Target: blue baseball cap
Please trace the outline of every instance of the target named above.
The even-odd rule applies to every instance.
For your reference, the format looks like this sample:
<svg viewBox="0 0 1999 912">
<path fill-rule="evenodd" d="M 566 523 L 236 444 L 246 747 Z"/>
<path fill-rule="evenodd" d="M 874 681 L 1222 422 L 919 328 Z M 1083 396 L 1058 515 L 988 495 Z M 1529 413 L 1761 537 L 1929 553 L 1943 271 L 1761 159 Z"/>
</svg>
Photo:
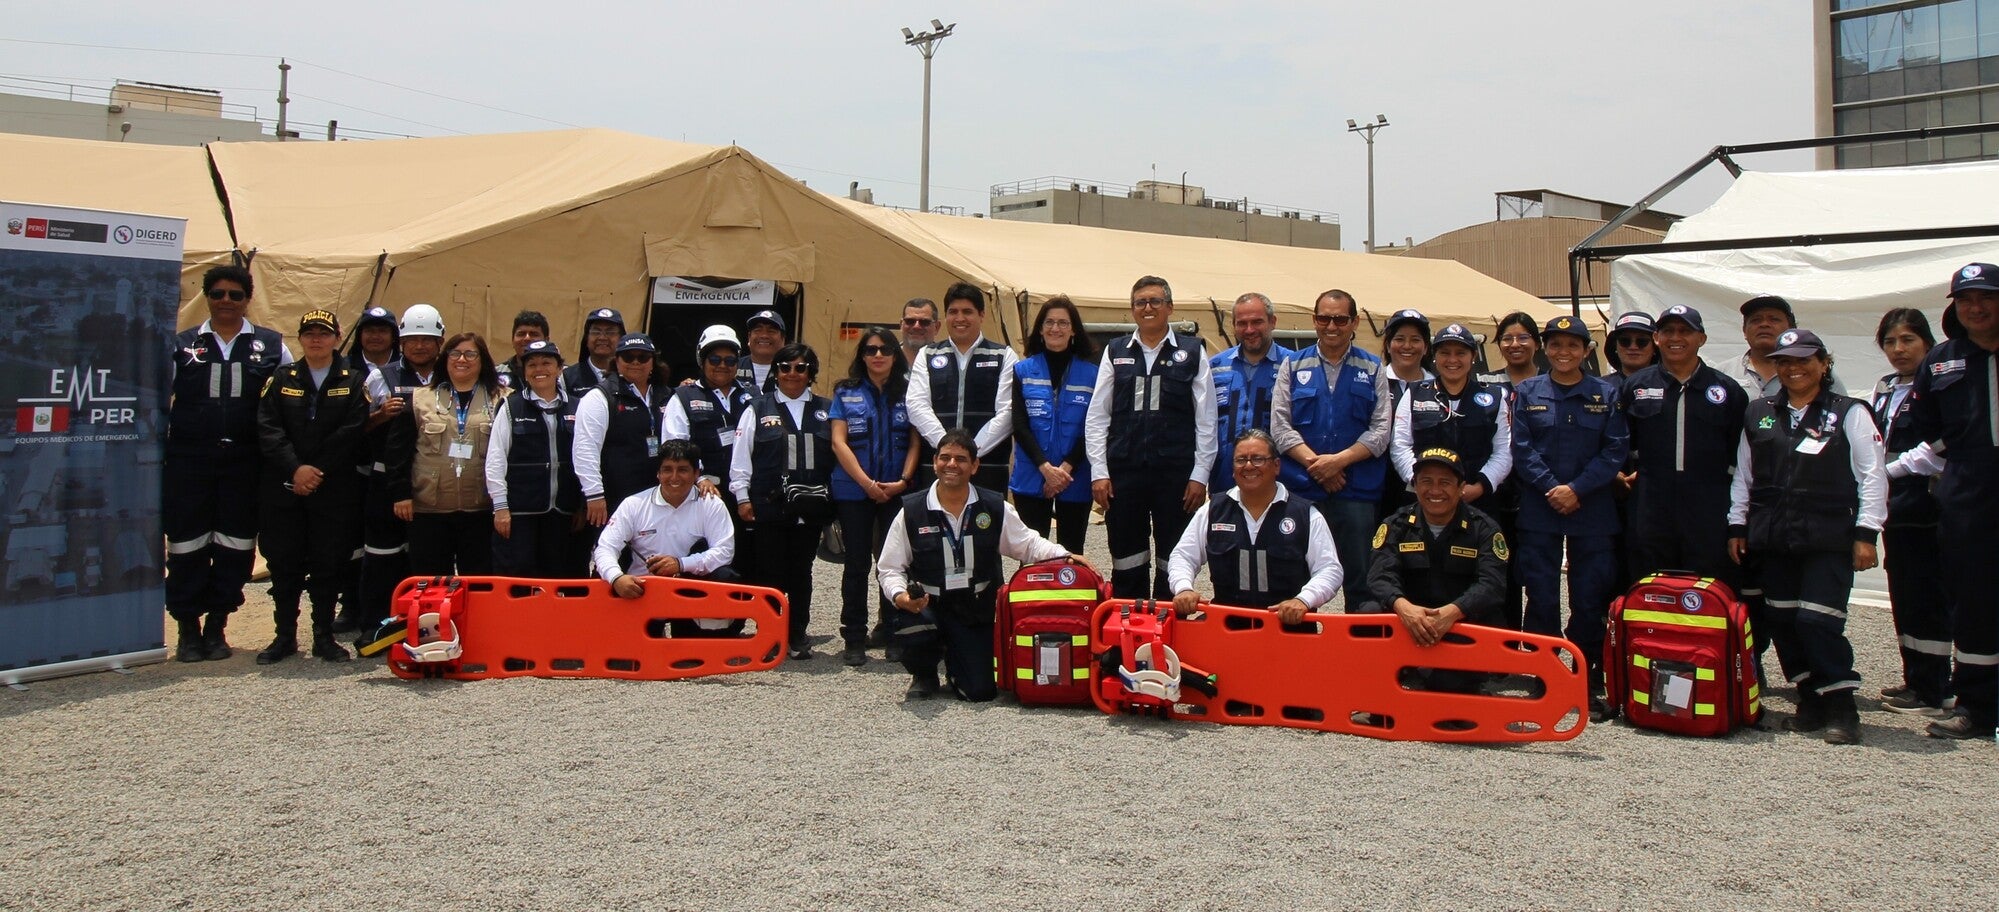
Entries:
<svg viewBox="0 0 1999 912">
<path fill-rule="evenodd" d="M 1670 320 L 1675 320 L 1683 322 L 1696 332 L 1705 333 L 1703 318 L 1699 311 L 1687 305 L 1679 304 L 1668 307 L 1662 312 L 1655 323 L 1655 328 L 1663 325 Z"/>
</svg>

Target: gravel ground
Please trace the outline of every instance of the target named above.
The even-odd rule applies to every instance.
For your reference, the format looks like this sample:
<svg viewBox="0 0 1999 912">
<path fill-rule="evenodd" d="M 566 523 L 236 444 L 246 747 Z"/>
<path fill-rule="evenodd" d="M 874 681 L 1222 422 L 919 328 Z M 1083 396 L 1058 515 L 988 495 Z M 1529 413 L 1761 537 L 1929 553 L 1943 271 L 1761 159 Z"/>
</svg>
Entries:
<svg viewBox="0 0 1999 912">
<path fill-rule="evenodd" d="M 1932 742 L 1918 720 L 1879 711 L 1871 696 L 1897 672 L 1887 611 L 1860 609 L 1850 626 L 1864 677 L 1863 746 L 1840 748 L 1776 729 L 1791 708 L 1788 688 L 1773 693 L 1770 729 L 1707 742 L 1598 725 L 1571 742 L 1505 748 L 1398 743 L 1301 731 L 1110 718 L 1094 712 L 902 700 L 907 678 L 879 659 L 850 670 L 829 654 L 775 671 L 669 683 L 578 681 L 399 682 L 373 661 L 332 666 L 306 657 L 259 669 L 249 653 L 269 639 L 268 598 L 259 584 L 233 630 L 235 659 L 40 682 L 0 697 L 6 744 L 0 772 L 0 910 L 24 909 L 873 909 L 1768 908 L 1999 908 L 1994 744 Z M 820 564 L 815 635 L 835 633 L 837 568 Z"/>
</svg>

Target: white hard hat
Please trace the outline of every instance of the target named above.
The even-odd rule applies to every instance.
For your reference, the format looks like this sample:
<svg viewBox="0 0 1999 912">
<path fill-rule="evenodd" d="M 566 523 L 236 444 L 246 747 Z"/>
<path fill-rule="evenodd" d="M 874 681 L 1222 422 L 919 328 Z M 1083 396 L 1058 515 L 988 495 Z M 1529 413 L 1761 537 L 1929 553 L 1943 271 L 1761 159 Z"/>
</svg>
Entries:
<svg viewBox="0 0 1999 912">
<path fill-rule="evenodd" d="M 699 339 L 697 346 L 697 355 L 704 353 L 712 346 L 719 343 L 726 343 L 740 351 L 742 346 L 736 333 L 731 327 L 724 325 L 711 325 L 704 330 Z"/>
<path fill-rule="evenodd" d="M 418 303 L 410 306 L 404 313 L 400 326 L 400 335 L 404 337 L 415 336 L 426 336 L 440 338 L 444 336 L 444 324 L 440 314 L 435 307 L 426 303 Z"/>
</svg>

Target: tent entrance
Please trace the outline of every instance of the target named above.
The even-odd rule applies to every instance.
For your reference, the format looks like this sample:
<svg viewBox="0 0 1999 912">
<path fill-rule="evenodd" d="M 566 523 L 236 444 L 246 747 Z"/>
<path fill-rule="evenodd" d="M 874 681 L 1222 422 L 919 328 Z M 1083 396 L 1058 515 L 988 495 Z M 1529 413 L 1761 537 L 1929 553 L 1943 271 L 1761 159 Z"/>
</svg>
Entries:
<svg viewBox="0 0 1999 912">
<path fill-rule="evenodd" d="M 746 323 L 750 316 L 763 309 L 775 310 L 785 321 L 790 340 L 798 341 L 804 289 L 801 284 L 717 277 L 673 277 L 654 277 L 645 322 L 646 332 L 653 340 L 673 382 L 699 375 L 696 347 L 701 333 L 707 326 L 719 324 L 731 327 L 746 344 Z M 820 352 L 823 373 L 830 353 Z"/>
</svg>

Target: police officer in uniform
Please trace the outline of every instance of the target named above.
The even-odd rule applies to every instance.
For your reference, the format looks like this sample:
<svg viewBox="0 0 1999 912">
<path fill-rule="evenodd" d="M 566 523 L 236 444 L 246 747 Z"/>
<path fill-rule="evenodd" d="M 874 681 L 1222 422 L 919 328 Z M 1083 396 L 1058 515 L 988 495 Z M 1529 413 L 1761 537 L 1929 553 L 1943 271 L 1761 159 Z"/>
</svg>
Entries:
<svg viewBox="0 0 1999 912">
<path fill-rule="evenodd" d="M 1550 362 L 1550 372 L 1524 380 L 1516 388 L 1513 419 L 1514 474 L 1522 483 L 1516 547 L 1521 558 L 1519 571 L 1527 591 L 1525 631 L 1563 636 L 1561 571 L 1566 547 L 1569 620 L 1565 636 L 1578 647 L 1588 661 L 1592 720 L 1609 718 L 1609 705 L 1598 695 L 1604 681 L 1601 660 L 1608 605 L 1615 585 L 1617 520 L 1610 486 L 1628 451 L 1628 433 L 1611 384 L 1582 370 L 1592 342 L 1588 327 L 1575 316 L 1563 315 L 1550 320 L 1542 331 L 1542 347 Z"/>
<path fill-rule="evenodd" d="M 1142 598 L 1149 597 L 1171 598 L 1166 560 L 1193 513 L 1207 501 L 1207 486 L 1216 452 L 1216 412 L 1211 374 L 1199 337 L 1178 337 L 1169 325 L 1173 307 L 1170 285 L 1160 276 L 1143 276 L 1131 291 L 1135 333 L 1117 338 L 1105 347 L 1085 420 L 1084 441 L 1093 472 L 1092 491 L 1094 502 L 1105 511 L 1113 593 L 1117 598 Z"/>
<path fill-rule="evenodd" d="M 343 567 L 359 538 L 361 480 L 351 471 L 369 410 L 363 374 L 334 357 L 339 335 L 338 319 L 328 311 L 314 309 L 301 317 L 299 337 L 304 359 L 280 367 L 265 386 L 257 415 L 263 460 L 261 478 L 262 547 L 270 569 L 276 637 L 256 658 L 257 664 L 271 664 L 296 654 L 300 596 L 310 596 L 314 656 L 339 663 L 352 658 L 331 631 Z"/>
<path fill-rule="evenodd" d="M 1231 315 L 1237 344 L 1209 359 L 1217 413 L 1217 437 L 1221 446 L 1211 473 L 1210 494 L 1223 492 L 1234 484 L 1233 445 L 1243 432 L 1253 428 L 1270 431 L 1271 399 L 1279 366 L 1298 353 L 1272 341 L 1277 325 L 1275 307 L 1266 295 L 1250 291 L 1236 298 Z"/>
<path fill-rule="evenodd" d="M 1418 453 L 1437 448 L 1449 449 L 1459 457 L 1466 471 L 1462 500 L 1481 509 L 1497 522 L 1510 522 L 1511 512 L 1499 513 L 1491 509 L 1498 498 L 1494 492 L 1511 476 L 1512 462 L 1510 415 L 1507 389 L 1472 377 L 1471 372 L 1478 342 L 1463 324 L 1451 323 L 1438 331 L 1431 342 L 1436 378 L 1412 383 L 1397 403 L 1389 454 L 1398 474 L 1413 492 Z"/>
<path fill-rule="evenodd" d="M 1195 575 L 1207 564 L 1214 591 L 1212 603 L 1236 607 L 1269 609 L 1276 612 L 1282 624 L 1296 624 L 1331 601 L 1338 592 L 1344 574 L 1324 518 L 1309 501 L 1294 496 L 1276 480 L 1279 458 L 1269 433 L 1251 427 L 1232 442 L 1231 486 L 1197 509 L 1171 555 L 1169 569 L 1176 612 L 1185 617 L 1195 611 L 1202 600 L 1194 587 Z"/>
<path fill-rule="evenodd" d="M 1461 502 L 1470 478 L 1466 462 L 1448 447 L 1429 447 L 1416 454 L 1413 485 L 1417 501 L 1396 511 L 1377 528 L 1372 541 L 1367 611 L 1396 614 L 1418 645 L 1433 646 L 1459 622 L 1495 627 L 1509 627 L 1510 617 L 1505 602 L 1510 554 L 1506 539 L 1493 519 Z M 1473 690 L 1482 676 L 1432 671 L 1428 676 L 1428 689 L 1459 691 Z"/>
<path fill-rule="evenodd" d="M 1768 607 L 1766 618 L 1784 675 L 1798 688 L 1798 713 L 1784 724 L 1789 731 L 1824 731 L 1827 744 L 1856 744 L 1860 739 L 1853 693 L 1861 683 L 1844 630 L 1854 574 L 1877 565 L 1876 541 L 1886 517 L 1887 489 L 1880 438 L 1866 404 L 1833 392 L 1826 382 L 1831 360 L 1819 338 L 1809 330 L 1786 330 L 1770 355 L 1782 393 L 1752 401 L 1745 410 L 1728 515 L 1731 557 L 1760 553 L 1759 579 Z"/>
<path fill-rule="evenodd" d="M 907 697 L 925 699 L 941 690 L 936 670 L 942 660 L 957 698 L 978 703 L 996 698 L 994 628 L 997 591 L 1006 577 L 1001 557 L 1027 563 L 1064 557 L 1088 567 L 1087 561 L 1028 529 L 999 492 L 975 487 L 970 481 L 978 466 L 976 441 L 966 429 L 953 428 L 941 437 L 933 467 L 936 483 L 904 496 L 901 512 L 892 520 L 877 567 L 880 587 L 898 610 L 895 635 L 902 644 L 902 662 L 913 678 Z"/>
<path fill-rule="evenodd" d="M 986 304 L 983 291 L 967 283 L 956 283 L 944 295 L 944 321 L 948 338 L 925 348 L 909 372 L 908 417 L 932 452 L 946 429 L 961 427 L 972 431 L 980 449 L 982 475 L 973 482 L 990 490 L 1005 491 L 1009 474 L 1007 443 L 1011 440 L 1013 371 L 1018 357 L 1012 348 L 983 338 L 982 327 Z M 929 461 L 919 456 L 919 467 Z"/>
<path fill-rule="evenodd" d="M 625 333 L 625 324 L 620 312 L 611 308 L 597 308 L 586 317 L 582 338 L 579 344 L 580 357 L 565 369 L 562 376 L 563 387 L 570 398 L 578 401 L 591 390 L 597 388 L 609 377 L 615 374 L 616 353 L 619 340 Z"/>
<path fill-rule="evenodd" d="M 1734 583 L 1739 575 L 1728 557 L 1726 527 L 1715 518 L 1724 514 L 1736 465 L 1735 437 L 1750 399 L 1738 383 L 1703 360 L 1699 353 L 1707 340 L 1701 313 L 1686 305 L 1673 305 L 1660 313 L 1652 335 L 1659 353 L 1659 362 L 1641 369 L 1624 380 L 1619 401 L 1628 425 L 1635 478 L 1630 496 L 1626 546 L 1631 575 L 1641 576 L 1665 569 L 1684 570 Z M 1752 618 L 1752 630 L 1764 637 L 1761 620 Z"/>
<path fill-rule="evenodd" d="M 735 524 L 734 562 L 737 570 L 747 577 L 755 552 L 750 527 L 738 516 L 736 497 L 727 484 L 733 450 L 737 442 L 736 425 L 756 396 L 736 379 L 742 350 L 733 329 L 723 325 L 710 325 L 696 343 L 700 374 L 698 381 L 677 387 L 666 406 L 663 424 L 664 438 L 689 440 L 697 448 L 697 489 L 705 496 L 722 496 L 728 514 Z"/>
<path fill-rule="evenodd" d="M 369 371 L 365 382 L 371 411 L 367 421 L 361 452 L 370 465 L 362 499 L 362 565 L 357 629 L 361 631 L 360 642 L 372 639 L 376 626 L 390 614 L 393 589 L 409 575 L 407 523 L 396 517 L 393 507 L 406 483 L 392 483 L 388 476 L 390 421 L 410 419 L 414 394 L 432 384 L 440 358 L 445 326 L 434 306 L 416 302 L 405 311 L 397 334 L 402 357 L 383 368 Z"/>
<path fill-rule="evenodd" d="M 228 617 L 243 601 L 242 588 L 249 580 L 258 525 L 258 397 L 272 373 L 291 358 L 277 332 L 252 325 L 245 317 L 254 284 L 248 270 L 237 266 L 218 266 L 204 273 L 203 286 L 210 316 L 200 327 L 176 335 L 162 483 L 163 528 L 167 538 L 165 595 L 167 611 L 178 624 L 177 658 L 184 662 L 228 658 L 232 653 L 224 635 Z"/>
<path fill-rule="evenodd" d="M 1917 371 L 1911 396 L 1915 435 L 1947 461 L 1934 491 L 1940 506 L 1939 535 L 1946 590 L 1955 602 L 1954 635 L 1957 665 L 1951 688 L 1958 702 L 1953 717 L 1929 725 L 1931 737 L 1992 739 L 1999 710 L 1999 579 L 1993 559 L 1995 536 L 1990 519 L 1994 503 L 1999 503 L 1999 265 L 1972 262 L 1958 271 L 1953 278 L 1950 303 L 1942 317 L 1946 340 L 1931 350 Z"/>
</svg>

